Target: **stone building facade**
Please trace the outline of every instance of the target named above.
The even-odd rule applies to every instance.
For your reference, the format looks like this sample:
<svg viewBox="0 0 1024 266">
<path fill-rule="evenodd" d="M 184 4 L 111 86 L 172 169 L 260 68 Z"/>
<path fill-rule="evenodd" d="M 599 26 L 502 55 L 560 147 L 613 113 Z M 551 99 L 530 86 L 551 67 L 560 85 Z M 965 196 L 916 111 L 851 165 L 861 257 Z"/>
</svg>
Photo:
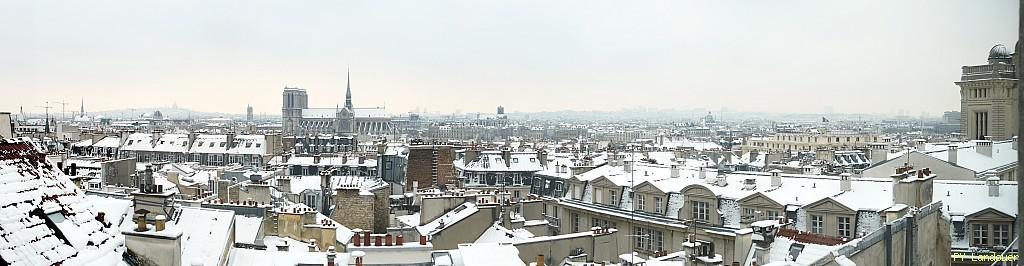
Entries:
<svg viewBox="0 0 1024 266">
<path fill-rule="evenodd" d="M 1005 140 L 1017 135 L 1018 107 L 1017 79 L 1015 73 L 1014 57 L 1006 47 L 1000 44 L 992 47 L 989 52 L 987 65 L 962 66 L 961 80 L 953 83 L 960 87 L 961 101 L 960 122 L 962 135 L 967 138 L 980 140 L 990 136 L 992 140 Z"/>
</svg>

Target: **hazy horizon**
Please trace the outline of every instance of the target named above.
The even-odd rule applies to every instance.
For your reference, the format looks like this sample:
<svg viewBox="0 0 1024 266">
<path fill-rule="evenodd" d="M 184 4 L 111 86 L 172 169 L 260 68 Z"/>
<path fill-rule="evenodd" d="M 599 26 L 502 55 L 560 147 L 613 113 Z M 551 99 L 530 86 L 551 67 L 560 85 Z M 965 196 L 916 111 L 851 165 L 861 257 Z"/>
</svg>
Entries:
<svg viewBox="0 0 1024 266">
<path fill-rule="evenodd" d="M 514 2 L 407 1 L 385 3 L 370 1 L 292 3 L 265 1 L 190 1 L 141 3 L 132 1 L 32 2 L 0 1 L 0 34 L 10 41 L 0 43 L 0 79 L 7 87 L 0 111 L 42 113 L 46 101 L 67 101 L 67 110 L 76 110 L 84 97 L 86 112 L 176 105 L 197 111 L 239 114 L 251 103 L 256 114 L 280 115 L 282 87 L 300 87 L 310 93 L 310 108 L 344 105 L 345 71 L 351 67 L 353 96 L 356 107 L 386 106 L 392 114 L 416 110 L 447 113 L 491 112 L 500 104 L 510 112 L 616 110 L 642 108 L 684 110 L 697 109 L 784 113 L 818 113 L 830 109 L 837 113 L 894 114 L 901 109 L 913 116 L 959 109 L 959 91 L 953 82 L 959 79 L 960 66 L 984 64 L 989 47 L 1000 42 L 1012 49 L 1016 35 L 1017 10 L 1015 1 L 944 1 L 822 3 L 817 1 L 719 2 L 518 1 Z"/>
</svg>

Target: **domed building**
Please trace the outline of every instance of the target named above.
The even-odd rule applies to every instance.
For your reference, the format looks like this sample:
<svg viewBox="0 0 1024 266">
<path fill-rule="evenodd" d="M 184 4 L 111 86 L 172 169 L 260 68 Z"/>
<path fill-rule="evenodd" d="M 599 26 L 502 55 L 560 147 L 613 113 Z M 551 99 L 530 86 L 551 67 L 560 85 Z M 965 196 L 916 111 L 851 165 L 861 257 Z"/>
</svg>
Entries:
<svg viewBox="0 0 1024 266">
<path fill-rule="evenodd" d="M 1015 74 L 1014 57 L 1019 55 L 1012 53 L 1005 45 L 997 44 L 989 49 L 988 58 L 988 63 L 983 65 L 963 66 L 961 80 L 954 82 L 960 89 L 961 97 L 960 130 L 965 138 L 980 140 L 989 139 L 997 141 L 1010 139 L 1018 134 L 1018 93 L 1016 88 L 1018 80 Z"/>
</svg>

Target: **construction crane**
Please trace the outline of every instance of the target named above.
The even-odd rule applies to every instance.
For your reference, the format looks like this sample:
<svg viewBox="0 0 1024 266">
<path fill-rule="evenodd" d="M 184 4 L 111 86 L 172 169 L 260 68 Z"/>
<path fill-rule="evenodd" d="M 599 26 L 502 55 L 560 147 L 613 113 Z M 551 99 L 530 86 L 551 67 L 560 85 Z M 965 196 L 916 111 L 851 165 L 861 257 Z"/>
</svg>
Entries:
<svg viewBox="0 0 1024 266">
<path fill-rule="evenodd" d="M 61 104 L 62 108 L 61 116 L 61 120 L 65 120 L 66 118 L 66 107 L 69 103 L 61 101 L 54 101 L 51 103 L 60 104 Z"/>
<path fill-rule="evenodd" d="M 44 106 L 36 106 L 36 107 L 45 109 L 45 118 L 44 122 L 45 128 L 44 126 L 44 131 L 45 135 L 50 133 L 49 122 L 50 124 L 48 112 L 49 114 L 49 109 L 52 108 L 49 101 L 47 101 Z"/>
</svg>

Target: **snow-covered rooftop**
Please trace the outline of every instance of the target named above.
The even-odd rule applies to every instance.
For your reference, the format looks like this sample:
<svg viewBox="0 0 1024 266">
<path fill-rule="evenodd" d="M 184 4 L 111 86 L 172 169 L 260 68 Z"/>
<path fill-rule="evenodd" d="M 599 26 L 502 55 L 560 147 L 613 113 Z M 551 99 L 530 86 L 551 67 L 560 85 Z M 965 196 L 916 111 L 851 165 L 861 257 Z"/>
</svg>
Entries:
<svg viewBox="0 0 1024 266">
<path fill-rule="evenodd" d="M 29 143 L 11 140 L 0 140 L 0 259 L 12 265 L 49 265 L 53 264 L 76 265 L 114 265 L 120 262 L 125 240 L 116 226 L 107 227 L 97 221 L 95 208 L 79 189 L 49 161 L 41 150 Z M 48 226 L 47 219 L 55 226 Z"/>
</svg>

